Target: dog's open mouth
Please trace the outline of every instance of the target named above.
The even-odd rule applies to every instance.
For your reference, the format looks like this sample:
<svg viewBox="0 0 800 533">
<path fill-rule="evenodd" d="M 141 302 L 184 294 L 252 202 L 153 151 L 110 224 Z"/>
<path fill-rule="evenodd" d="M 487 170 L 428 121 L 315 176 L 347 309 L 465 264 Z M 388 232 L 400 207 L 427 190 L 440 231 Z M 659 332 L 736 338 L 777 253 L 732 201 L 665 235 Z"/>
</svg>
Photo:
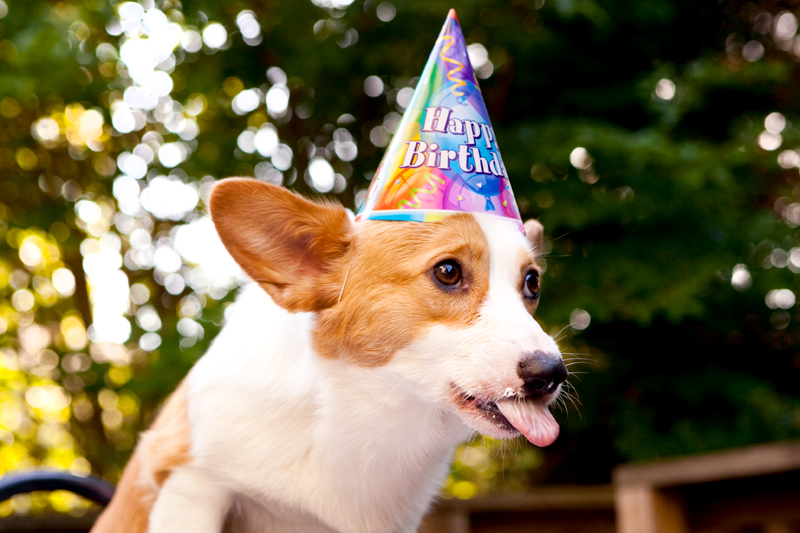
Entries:
<svg viewBox="0 0 800 533">
<path fill-rule="evenodd" d="M 460 402 L 462 408 L 475 412 L 503 431 L 514 433 L 519 432 L 535 445 L 542 447 L 552 444 L 559 435 L 559 426 L 550 412 L 547 403 L 541 398 L 532 399 L 514 396 L 498 401 L 492 401 L 468 395 L 461 395 Z"/>
</svg>

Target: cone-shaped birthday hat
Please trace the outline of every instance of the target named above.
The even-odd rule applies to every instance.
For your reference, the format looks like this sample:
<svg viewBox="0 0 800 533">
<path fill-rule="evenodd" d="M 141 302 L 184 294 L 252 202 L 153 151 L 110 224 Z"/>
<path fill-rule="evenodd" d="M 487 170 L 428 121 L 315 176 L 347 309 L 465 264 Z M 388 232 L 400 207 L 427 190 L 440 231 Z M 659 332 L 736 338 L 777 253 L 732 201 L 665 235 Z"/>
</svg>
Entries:
<svg viewBox="0 0 800 533">
<path fill-rule="evenodd" d="M 479 87 L 468 57 L 466 44 L 454 9 L 450 11 L 407 108 L 367 193 L 356 220 L 390 220 L 435 221 L 456 212 L 486 213 L 507 218 L 524 230 L 518 209 Z"/>
</svg>

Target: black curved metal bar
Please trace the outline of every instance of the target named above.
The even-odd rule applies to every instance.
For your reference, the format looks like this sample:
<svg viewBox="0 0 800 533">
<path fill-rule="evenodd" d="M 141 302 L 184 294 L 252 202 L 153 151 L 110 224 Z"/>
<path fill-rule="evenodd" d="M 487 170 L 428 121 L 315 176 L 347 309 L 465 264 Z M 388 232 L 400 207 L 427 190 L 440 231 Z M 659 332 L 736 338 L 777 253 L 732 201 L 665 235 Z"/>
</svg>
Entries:
<svg viewBox="0 0 800 533">
<path fill-rule="evenodd" d="M 6 475 L 0 479 L 0 502 L 5 501 L 15 495 L 35 491 L 43 491 L 66 490 L 103 505 L 108 505 L 115 491 L 114 486 L 100 478 L 95 476 L 79 477 L 68 472 L 50 471 L 31 471 L 16 474 Z"/>
</svg>

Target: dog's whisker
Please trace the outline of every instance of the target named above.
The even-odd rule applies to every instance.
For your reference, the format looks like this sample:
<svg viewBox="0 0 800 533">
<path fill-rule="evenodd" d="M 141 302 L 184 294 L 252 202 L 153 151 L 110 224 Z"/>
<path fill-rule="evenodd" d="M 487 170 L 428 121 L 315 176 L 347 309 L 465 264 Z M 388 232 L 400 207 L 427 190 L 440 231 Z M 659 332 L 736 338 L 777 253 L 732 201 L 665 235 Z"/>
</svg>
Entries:
<svg viewBox="0 0 800 533">
<path fill-rule="evenodd" d="M 562 410 L 566 412 L 565 405 L 562 396 L 558 396 L 554 401 L 552 405 L 559 409 L 560 410 Z"/>
<path fill-rule="evenodd" d="M 575 407 L 577 413 L 580 419 L 582 420 L 582 415 L 579 408 L 579 404 L 580 403 L 576 404 L 574 399 L 570 398 L 569 398 Z"/>
<path fill-rule="evenodd" d="M 564 413 L 566 414 L 567 418 L 569 418 L 569 414 L 570 414 L 568 405 L 566 402 L 565 398 L 561 397 L 559 397 L 558 401 L 559 399 L 560 404 L 563 408 Z"/>
<path fill-rule="evenodd" d="M 585 363 L 595 363 L 598 361 L 594 359 L 580 357 L 576 357 L 576 355 L 585 355 L 583 354 L 573 354 L 571 353 L 563 352 L 561 356 L 566 355 L 570 358 L 566 360 L 571 361 Z"/>
<path fill-rule="evenodd" d="M 462 476 L 464 472 L 464 467 L 467 463 L 467 454 L 472 446 L 473 443 L 478 436 L 478 433 L 473 433 L 468 440 L 464 448 L 463 457 L 462 455 L 461 463 L 462 467 L 461 468 Z"/>
<path fill-rule="evenodd" d="M 574 394 L 566 390 L 562 389 L 564 395 L 575 407 L 580 416 L 580 412 L 579 405 L 583 405 L 579 398 L 576 390 L 572 384 L 565 382 L 570 388 L 574 393 Z"/>
<path fill-rule="evenodd" d="M 562 383 L 562 387 L 571 389 L 572 391 L 577 392 L 573 384 L 571 383 L 568 380 Z"/>
<path fill-rule="evenodd" d="M 575 370 L 572 369 L 575 368 L 584 368 L 579 366 L 579 363 L 575 363 L 571 364 L 565 364 L 565 365 L 569 370 L 570 374 L 577 372 L 585 373 L 586 372 Z"/>
<path fill-rule="evenodd" d="M 554 337 L 554 341 L 557 342 L 559 341 L 561 337 L 560 336 L 566 329 L 573 325 L 572 323 L 563 327 Z"/>
<path fill-rule="evenodd" d="M 567 231 L 567 232 L 557 237 L 555 237 L 551 239 L 550 240 L 551 243 L 561 239 L 567 236 L 572 233 L 569 231 Z"/>
<path fill-rule="evenodd" d="M 342 287 L 339 296 L 337 300 L 337 304 L 340 303 L 345 289 L 350 270 L 352 263 L 352 257 L 348 263 L 348 265 L 342 285 Z"/>
</svg>

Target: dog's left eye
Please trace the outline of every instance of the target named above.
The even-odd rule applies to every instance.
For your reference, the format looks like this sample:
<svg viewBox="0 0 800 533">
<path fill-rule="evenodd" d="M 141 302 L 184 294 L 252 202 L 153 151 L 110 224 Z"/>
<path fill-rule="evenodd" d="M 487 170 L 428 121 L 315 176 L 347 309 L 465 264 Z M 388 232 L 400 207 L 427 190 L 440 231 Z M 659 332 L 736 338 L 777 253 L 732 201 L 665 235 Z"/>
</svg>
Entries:
<svg viewBox="0 0 800 533">
<path fill-rule="evenodd" d="M 523 295 L 528 298 L 535 299 L 539 298 L 540 292 L 539 275 L 536 270 L 531 270 L 526 274 L 523 286 Z"/>
<path fill-rule="evenodd" d="M 433 273 L 436 280 L 442 285 L 448 288 L 455 288 L 460 284 L 462 276 L 460 265 L 456 262 L 452 260 L 447 260 L 441 262 L 434 266 Z"/>
</svg>

